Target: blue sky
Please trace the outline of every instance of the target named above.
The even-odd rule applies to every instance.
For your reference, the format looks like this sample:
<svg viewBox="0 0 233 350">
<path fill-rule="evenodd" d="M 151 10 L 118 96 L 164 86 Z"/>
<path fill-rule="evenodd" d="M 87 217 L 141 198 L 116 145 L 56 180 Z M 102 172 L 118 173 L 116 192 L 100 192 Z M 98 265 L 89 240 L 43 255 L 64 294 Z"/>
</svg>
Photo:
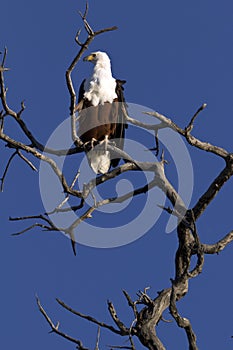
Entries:
<svg viewBox="0 0 233 350">
<path fill-rule="evenodd" d="M 49 328 L 37 309 L 34 295 L 39 294 L 42 303 L 54 322 L 60 321 L 61 329 L 82 340 L 87 347 L 94 348 L 97 328 L 63 311 L 55 302 L 56 296 L 78 310 L 110 323 L 106 305 L 107 298 L 112 300 L 121 318 L 130 326 L 132 316 L 121 291 L 125 289 L 134 297 L 139 289 L 151 285 L 150 295 L 155 296 L 156 292 L 170 286 L 170 280 L 174 275 L 174 257 L 177 246 L 176 232 L 165 234 L 168 215 L 163 213 L 150 231 L 133 243 L 113 249 L 98 249 L 79 245 L 76 258 L 72 253 L 69 241 L 60 233 L 49 233 L 36 229 L 21 236 L 12 238 L 11 234 L 25 227 L 23 223 L 11 223 L 7 217 L 36 214 L 44 211 L 39 189 L 39 175 L 34 173 L 17 158 L 12 164 L 5 182 L 4 192 L 0 194 L 1 212 L 0 258 L 1 262 L 1 346 L 5 349 L 74 349 L 73 345 L 55 335 L 48 334 Z M 171 118 L 181 126 L 185 126 L 197 108 L 205 101 L 208 105 L 197 120 L 193 133 L 199 138 L 221 146 L 228 150 L 232 150 L 232 137 L 231 118 L 233 111 L 232 95 L 233 87 L 233 3 L 229 0 L 219 2 L 205 1 L 155 1 L 135 2 L 98 0 L 90 0 L 89 22 L 96 29 L 116 25 L 119 29 L 96 38 L 88 52 L 96 50 L 107 51 L 111 56 L 114 76 L 127 80 L 125 94 L 127 101 L 155 110 Z M 85 2 L 72 0 L 56 2 L 42 1 L 38 2 L 9 0 L 1 4 L 1 32 L 0 41 L 1 51 L 8 46 L 7 66 L 11 68 L 6 77 L 9 104 L 17 110 L 24 99 L 26 106 L 24 118 L 38 139 L 45 143 L 57 126 L 69 116 L 69 98 L 65 82 L 65 71 L 78 49 L 74 41 L 76 32 L 82 24 L 77 10 L 84 10 Z M 231 272 L 232 256 L 232 246 L 228 246 L 219 256 L 207 256 L 202 274 L 191 281 L 189 294 L 178 304 L 181 314 L 190 318 L 197 336 L 200 349 L 220 348 L 232 349 L 233 322 L 232 295 L 233 281 Z M 232 179 L 224 188 L 197 223 L 201 240 L 205 243 L 213 243 L 232 229 Z M 192 205 L 224 166 L 223 162 L 215 157 L 189 147 L 194 170 L 194 190 L 192 200 Z M 159 324 L 158 334 L 167 349 L 187 349 L 185 333 L 172 322 Z M 81 61 L 73 76 L 77 89 L 82 79 L 90 73 L 90 65 Z M 101 349 L 107 344 L 122 345 L 125 341 L 104 331 L 101 335 Z M 11 152 L 0 143 L 0 167 L 2 172 Z M 137 212 L 144 200 L 137 198 L 132 206 L 122 214 L 124 219 L 135 210 Z M 168 178 L 175 183 L 177 178 L 172 162 L 165 167 Z M 130 128 L 129 135 L 141 142 L 144 134 L 134 128 Z M 21 137 L 13 123 L 9 123 L 8 129 L 10 136 Z M 154 207 L 149 208 L 153 216 L 159 198 L 154 198 Z M 70 166 L 74 168 L 81 156 L 76 156 Z M 164 318 L 172 318 L 166 312 Z M 92 220 L 99 220 L 97 215 Z"/>
</svg>

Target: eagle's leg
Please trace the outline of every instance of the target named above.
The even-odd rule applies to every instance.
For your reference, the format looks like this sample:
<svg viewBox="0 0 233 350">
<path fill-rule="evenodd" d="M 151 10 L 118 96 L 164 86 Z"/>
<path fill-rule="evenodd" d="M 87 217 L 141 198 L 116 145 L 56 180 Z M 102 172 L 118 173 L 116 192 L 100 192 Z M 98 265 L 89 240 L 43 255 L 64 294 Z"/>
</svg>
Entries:
<svg viewBox="0 0 233 350">
<path fill-rule="evenodd" d="M 84 143 L 84 149 L 87 151 L 89 151 L 93 149 L 94 147 L 94 143 L 97 143 L 97 140 L 94 138 L 92 138 L 91 141 L 88 141 Z"/>
<path fill-rule="evenodd" d="M 91 141 L 91 149 L 95 148 L 94 147 L 94 143 L 98 141 L 94 138 L 92 138 Z"/>
<path fill-rule="evenodd" d="M 99 144 L 104 146 L 104 149 L 103 147 L 105 154 L 107 152 L 107 148 L 109 140 L 108 139 L 108 135 L 105 135 L 105 136 L 104 140 L 100 141 Z"/>
<path fill-rule="evenodd" d="M 105 153 L 107 152 L 108 140 L 108 135 L 105 135 L 104 143 L 104 147 Z"/>
</svg>

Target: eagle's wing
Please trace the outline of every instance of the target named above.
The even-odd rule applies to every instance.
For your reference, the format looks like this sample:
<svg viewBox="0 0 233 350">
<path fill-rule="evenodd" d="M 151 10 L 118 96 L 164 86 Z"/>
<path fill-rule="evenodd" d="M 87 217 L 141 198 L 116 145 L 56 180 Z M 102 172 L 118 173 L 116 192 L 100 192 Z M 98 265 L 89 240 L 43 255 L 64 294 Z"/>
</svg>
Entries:
<svg viewBox="0 0 233 350">
<path fill-rule="evenodd" d="M 123 86 L 126 82 L 127 81 L 123 80 L 116 79 L 116 90 L 117 98 L 115 102 L 113 107 L 115 110 L 116 115 L 115 116 L 114 120 L 116 120 L 115 131 L 113 137 L 114 138 L 115 138 L 116 145 L 119 149 L 123 150 L 124 146 L 125 130 L 127 128 L 126 117 L 127 111 L 127 107 L 123 91 L 124 91 L 124 87 Z M 117 158 L 111 161 L 111 166 L 116 167 L 117 166 L 120 160 L 121 159 Z"/>
<path fill-rule="evenodd" d="M 79 124 L 78 131 L 78 135 L 84 143 L 90 142 L 94 139 L 98 141 L 104 140 L 107 134 L 109 140 L 114 139 L 116 145 L 119 149 L 123 149 L 124 145 L 125 129 L 127 127 L 126 120 L 127 107 L 124 96 L 123 91 L 124 90 L 123 85 L 126 81 L 117 79 L 116 82 L 116 92 L 117 98 L 111 103 L 106 102 L 104 105 L 92 106 L 90 102 L 84 97 L 85 89 L 84 90 L 85 79 L 80 86 L 78 97 L 78 103 L 75 110 L 78 112 L 78 120 Z M 114 168 L 119 164 L 120 158 L 111 159 L 111 164 Z"/>
</svg>

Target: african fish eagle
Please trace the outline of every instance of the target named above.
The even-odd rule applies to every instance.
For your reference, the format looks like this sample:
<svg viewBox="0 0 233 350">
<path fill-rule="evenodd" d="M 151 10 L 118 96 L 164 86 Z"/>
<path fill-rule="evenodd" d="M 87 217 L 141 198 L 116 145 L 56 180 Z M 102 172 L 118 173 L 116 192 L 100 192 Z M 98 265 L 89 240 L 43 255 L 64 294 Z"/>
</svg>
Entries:
<svg viewBox="0 0 233 350">
<path fill-rule="evenodd" d="M 110 59 L 105 52 L 98 51 L 92 53 L 83 59 L 85 61 L 92 62 L 94 66 L 92 75 L 88 78 L 83 80 L 79 90 L 78 104 L 76 108 L 78 112 L 78 123 L 79 121 L 78 135 L 84 144 L 89 164 L 96 174 L 104 174 L 108 172 L 111 166 L 116 167 L 120 161 L 119 156 L 113 159 L 113 155 L 107 149 L 107 144 L 109 140 L 113 141 L 115 146 L 122 150 L 124 146 L 124 139 L 126 124 L 125 120 L 126 112 L 126 106 L 123 91 L 123 85 L 126 81 L 116 79 L 112 76 Z"/>
</svg>

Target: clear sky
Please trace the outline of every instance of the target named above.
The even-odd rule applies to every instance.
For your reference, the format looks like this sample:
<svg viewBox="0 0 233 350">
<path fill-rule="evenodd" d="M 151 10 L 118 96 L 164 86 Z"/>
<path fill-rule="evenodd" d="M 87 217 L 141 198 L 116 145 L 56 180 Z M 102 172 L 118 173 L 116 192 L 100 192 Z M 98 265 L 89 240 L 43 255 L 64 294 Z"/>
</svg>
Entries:
<svg viewBox="0 0 233 350">
<path fill-rule="evenodd" d="M 70 243 L 62 233 L 50 233 L 35 229 L 19 237 L 12 237 L 11 233 L 24 229 L 25 224 L 8 222 L 8 217 L 44 213 L 39 187 L 39 174 L 33 172 L 17 158 L 11 165 L 5 184 L 4 192 L 0 194 L 1 212 L 0 256 L 1 276 L 1 329 L 0 344 L 3 349 L 75 349 L 74 345 L 53 334 L 48 334 L 49 328 L 36 306 L 35 295 L 38 294 L 43 305 L 55 323 L 60 320 L 62 330 L 82 340 L 85 346 L 94 348 L 97 328 L 71 315 L 56 304 L 56 296 L 81 312 L 111 323 L 106 306 L 107 299 L 112 300 L 120 317 L 129 326 L 132 320 L 132 315 L 122 294 L 122 289 L 126 289 L 134 299 L 138 290 L 151 285 L 149 294 L 154 297 L 157 291 L 170 286 L 170 278 L 174 277 L 174 258 L 177 245 L 176 232 L 165 233 L 169 216 L 164 212 L 148 232 L 135 242 L 120 247 L 108 249 L 94 248 L 79 244 L 76 258 L 72 253 Z M 98 50 L 107 51 L 111 57 L 114 76 L 126 80 L 125 95 L 128 102 L 145 106 L 146 110 L 155 110 L 171 118 L 182 127 L 186 125 L 198 107 L 206 102 L 208 106 L 197 119 L 194 135 L 231 151 L 232 147 L 233 81 L 233 4 L 231 0 L 215 1 L 152 1 L 136 2 L 124 1 L 90 0 L 89 20 L 94 29 L 117 25 L 119 30 L 97 37 L 87 52 Z M 1 18 L 0 51 L 8 46 L 7 66 L 12 69 L 6 75 L 9 103 L 15 109 L 20 109 L 20 102 L 24 100 L 27 107 L 23 116 L 33 132 L 42 143 L 46 143 L 51 134 L 69 115 L 69 98 L 65 82 L 65 71 L 78 50 L 73 37 L 82 24 L 77 11 L 85 9 L 85 1 L 50 1 L 8 0 L 1 3 Z M 219 256 L 207 256 L 202 274 L 191 281 L 189 294 L 177 304 L 181 314 L 189 318 L 197 335 L 199 349 L 233 349 L 233 313 L 232 300 L 233 280 L 231 270 L 233 259 L 232 246 L 228 246 Z M 224 188 L 198 222 L 198 230 L 202 243 L 213 243 L 232 229 L 232 180 Z M 223 167 L 223 162 L 215 157 L 188 147 L 194 170 L 194 187 L 191 204 L 195 202 Z M 158 327 L 158 334 L 167 349 L 187 349 L 187 344 L 184 332 L 173 323 L 161 323 Z M 74 74 L 74 80 L 77 90 L 82 79 L 90 73 L 90 65 L 81 61 Z M 122 212 L 123 223 L 135 212 L 137 216 L 144 201 L 138 198 Z M 103 331 L 101 335 L 101 348 L 108 344 L 123 345 L 125 340 Z M 12 151 L 0 144 L 0 166 L 1 174 Z M 177 177 L 170 152 L 166 157 L 171 161 L 166 167 L 167 177 L 176 185 Z M 112 225 L 109 213 L 92 215 L 93 226 L 101 220 L 107 221 L 107 226 Z M 130 127 L 129 136 L 140 143 L 145 135 L 135 128 Z M 159 193 L 152 200 L 149 213 L 153 217 L 161 200 Z M 9 123 L 8 134 L 22 139 L 13 123 Z M 83 156 L 77 154 L 69 163 L 73 170 Z M 146 214 L 140 218 L 142 223 L 147 220 Z M 169 314 L 165 313 L 165 319 L 172 319 Z"/>
</svg>

